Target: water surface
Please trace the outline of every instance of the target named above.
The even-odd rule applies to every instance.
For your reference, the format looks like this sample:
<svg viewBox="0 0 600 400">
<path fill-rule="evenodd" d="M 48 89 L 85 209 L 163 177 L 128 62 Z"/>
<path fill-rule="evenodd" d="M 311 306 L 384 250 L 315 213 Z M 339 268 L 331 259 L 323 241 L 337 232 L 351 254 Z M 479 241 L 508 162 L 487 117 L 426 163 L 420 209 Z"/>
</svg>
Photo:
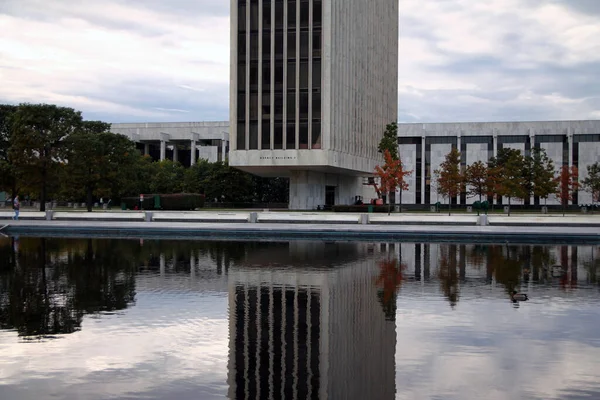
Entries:
<svg viewBox="0 0 600 400">
<path fill-rule="evenodd" d="M 491 245 L 428 243 L 178 241 L 127 239 L 51 239 L 25 238 L 0 238 L 0 399 L 181 399 L 258 398 L 365 399 L 577 399 L 600 398 L 600 322 L 600 248 L 589 245 Z M 515 290 L 529 294 L 530 301 L 514 303 L 508 294 Z"/>
</svg>

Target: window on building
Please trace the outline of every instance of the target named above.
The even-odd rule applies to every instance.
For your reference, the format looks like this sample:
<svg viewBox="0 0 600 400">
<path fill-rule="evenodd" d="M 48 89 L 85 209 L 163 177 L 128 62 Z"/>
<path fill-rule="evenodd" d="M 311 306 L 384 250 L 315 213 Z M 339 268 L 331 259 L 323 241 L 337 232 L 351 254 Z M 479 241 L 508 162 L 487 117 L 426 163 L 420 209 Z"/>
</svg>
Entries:
<svg viewBox="0 0 600 400">
<path fill-rule="evenodd" d="M 300 32 L 300 57 L 304 59 L 308 58 L 309 56 L 309 32 L 307 31 L 304 31 Z"/>
<path fill-rule="evenodd" d="M 319 60 L 313 60 L 312 79 L 312 88 L 315 89 L 320 89 L 321 87 L 321 61 Z"/>
<path fill-rule="evenodd" d="M 245 32 L 247 28 L 246 25 L 246 17 L 247 19 L 246 10 L 246 6 L 244 1 L 243 5 L 238 6 L 238 32 Z"/>
<path fill-rule="evenodd" d="M 274 94 L 274 101 L 273 105 L 274 117 L 276 121 L 281 121 L 283 118 L 283 94 L 279 92 Z"/>
<path fill-rule="evenodd" d="M 269 61 L 263 61 L 262 70 L 262 86 L 263 90 L 270 90 L 271 80 L 271 65 Z"/>
<path fill-rule="evenodd" d="M 287 50 L 287 55 L 288 59 L 295 59 L 296 57 L 296 32 L 294 31 L 288 31 Z"/>
<path fill-rule="evenodd" d="M 258 60 L 259 56 L 259 44 L 258 39 L 259 41 L 259 36 L 257 32 L 253 32 L 251 33 L 250 34 L 250 59 L 253 60 Z"/>
<path fill-rule="evenodd" d="M 280 90 L 283 86 L 284 73 L 283 62 L 279 61 L 275 63 L 275 76 L 274 74 L 275 88 Z"/>
<path fill-rule="evenodd" d="M 246 99 L 245 92 L 239 92 L 237 98 L 237 119 L 240 121 L 244 121 L 246 117 Z"/>
<path fill-rule="evenodd" d="M 256 93 L 252 93 L 250 94 L 249 115 L 249 119 L 252 120 L 257 120 L 258 118 L 258 94 Z"/>
<path fill-rule="evenodd" d="M 243 33 L 239 33 L 238 36 L 237 52 L 238 62 L 245 62 L 246 60 L 246 34 L 245 32 Z"/>
<path fill-rule="evenodd" d="M 246 71 L 247 73 L 246 64 L 244 63 L 240 63 L 238 64 L 237 75 L 238 75 L 237 80 L 237 86 L 239 91 L 244 91 L 246 86 Z"/>
<path fill-rule="evenodd" d="M 239 121 L 237 125 L 237 132 L 236 137 L 237 135 L 237 149 L 240 150 L 245 150 L 246 148 L 245 133 L 245 121 Z"/>
<path fill-rule="evenodd" d="M 299 148 L 302 149 L 308 149 L 308 132 L 309 126 L 308 121 L 304 121 L 299 124 Z"/>
<path fill-rule="evenodd" d="M 313 57 L 321 57 L 322 46 L 321 41 L 321 32 L 313 32 L 313 41 L 312 45 L 313 51 Z"/>
<path fill-rule="evenodd" d="M 287 86 L 288 90 L 291 89 L 295 89 L 296 85 L 296 65 L 295 61 L 288 61 L 287 68 Z"/>
<path fill-rule="evenodd" d="M 261 149 L 270 149 L 270 120 L 266 119 L 268 120 L 262 120 L 261 131 L 262 131 L 261 142 Z"/>
<path fill-rule="evenodd" d="M 300 28 L 309 28 L 309 2 L 304 0 L 300 2 Z"/>
<path fill-rule="evenodd" d="M 258 89 L 258 63 L 256 62 L 252 62 L 250 66 L 250 78 L 249 76 L 250 82 L 249 80 L 251 90 L 255 90 Z"/>
<path fill-rule="evenodd" d="M 271 50 L 271 38 L 270 33 L 266 32 L 263 34 L 262 41 L 262 51 L 263 59 L 268 58 L 266 59 L 270 58 Z"/>
<path fill-rule="evenodd" d="M 295 123 L 288 123 L 286 127 L 286 149 L 295 149 L 296 147 L 296 127 Z"/>
<path fill-rule="evenodd" d="M 312 117 L 315 118 L 321 118 L 321 97 L 319 92 L 313 92 L 312 99 Z"/>
<path fill-rule="evenodd" d="M 263 30 L 270 30 L 271 26 L 271 4 L 270 4 L 263 0 Z"/>
<path fill-rule="evenodd" d="M 309 74 L 308 67 L 308 62 L 301 62 L 299 65 L 299 71 L 300 89 L 308 89 L 309 84 L 308 83 L 308 72 Z"/>
<path fill-rule="evenodd" d="M 249 124 L 249 149 L 252 150 L 257 150 L 258 148 L 258 121 L 251 121 Z"/>
<path fill-rule="evenodd" d="M 321 124 L 320 120 L 313 120 L 312 125 L 312 135 L 311 140 L 312 148 L 315 149 L 321 149 Z"/>
<path fill-rule="evenodd" d="M 294 121 L 296 117 L 296 95 L 295 91 L 291 90 L 288 90 L 287 94 L 287 98 L 286 107 L 287 113 L 286 111 L 288 121 Z"/>
<path fill-rule="evenodd" d="M 299 115 L 300 119 L 304 119 L 308 118 L 309 104 L 309 93 L 307 92 L 300 92 L 299 95 Z"/>
<path fill-rule="evenodd" d="M 282 2 L 275 2 L 275 29 L 278 30 L 283 30 L 284 26 L 284 3 Z"/>
<path fill-rule="evenodd" d="M 261 114 L 261 118 L 264 119 L 270 119 L 271 108 L 270 105 L 270 93 L 268 92 L 263 92 L 262 97 L 262 102 L 261 107 L 262 109 Z"/>
<path fill-rule="evenodd" d="M 275 32 L 275 39 L 274 54 L 276 59 L 283 59 L 284 55 L 284 36 L 282 32 Z"/>
<path fill-rule="evenodd" d="M 296 2 L 294 1 L 288 1 L 288 7 L 287 11 L 288 21 L 287 19 L 288 27 L 288 32 L 289 30 L 290 29 L 295 29 L 296 23 Z"/>
<path fill-rule="evenodd" d="M 322 25 L 322 2 L 319 0 L 314 0 L 313 5 L 313 27 L 321 27 Z"/>
<path fill-rule="evenodd" d="M 274 149 L 283 149 L 283 124 L 281 123 L 276 123 L 274 126 Z"/>
<path fill-rule="evenodd" d="M 250 31 L 257 31 L 259 28 L 259 1 L 257 0 L 251 0 L 250 3 Z"/>
</svg>

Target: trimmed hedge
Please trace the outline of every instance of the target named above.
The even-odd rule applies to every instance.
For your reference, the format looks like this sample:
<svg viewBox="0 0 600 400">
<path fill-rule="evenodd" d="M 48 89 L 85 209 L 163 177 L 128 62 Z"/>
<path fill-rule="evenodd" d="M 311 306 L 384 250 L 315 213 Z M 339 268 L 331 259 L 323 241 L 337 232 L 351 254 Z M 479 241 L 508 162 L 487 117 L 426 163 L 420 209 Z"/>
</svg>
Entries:
<svg viewBox="0 0 600 400">
<path fill-rule="evenodd" d="M 144 200 L 142 204 L 142 209 L 147 210 L 155 210 L 155 196 L 160 197 L 160 210 L 193 210 L 197 208 L 203 208 L 205 199 L 205 196 L 201 194 L 193 194 L 181 193 L 179 194 L 144 194 Z M 137 205 L 139 208 L 140 204 L 139 197 L 126 197 L 121 199 L 121 203 L 125 203 L 127 209 L 134 209 Z"/>
<path fill-rule="evenodd" d="M 388 213 L 388 205 L 376 205 L 364 204 L 362 205 L 336 205 L 332 206 L 332 211 L 337 212 L 353 212 L 368 213 L 369 207 L 373 207 L 373 213 Z M 394 205 L 392 205 L 391 208 L 392 212 L 394 209 Z"/>
</svg>

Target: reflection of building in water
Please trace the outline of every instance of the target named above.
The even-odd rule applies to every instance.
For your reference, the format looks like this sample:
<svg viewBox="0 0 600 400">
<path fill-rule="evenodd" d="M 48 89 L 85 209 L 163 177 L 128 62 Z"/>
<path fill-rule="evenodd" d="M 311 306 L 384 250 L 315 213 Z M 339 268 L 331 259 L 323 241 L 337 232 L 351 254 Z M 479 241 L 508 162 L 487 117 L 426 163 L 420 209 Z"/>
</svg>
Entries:
<svg viewBox="0 0 600 400">
<path fill-rule="evenodd" d="M 374 282 L 378 271 L 375 260 L 364 262 L 354 262 L 338 268 L 320 269 L 307 267 L 273 270 L 253 268 L 236 268 L 229 271 L 230 318 L 229 397 L 237 399 L 253 398 L 320 399 L 334 398 L 393 399 L 395 395 L 395 322 L 387 321 L 377 298 L 377 288 Z M 305 254 L 310 254 L 310 248 L 305 248 Z"/>
</svg>

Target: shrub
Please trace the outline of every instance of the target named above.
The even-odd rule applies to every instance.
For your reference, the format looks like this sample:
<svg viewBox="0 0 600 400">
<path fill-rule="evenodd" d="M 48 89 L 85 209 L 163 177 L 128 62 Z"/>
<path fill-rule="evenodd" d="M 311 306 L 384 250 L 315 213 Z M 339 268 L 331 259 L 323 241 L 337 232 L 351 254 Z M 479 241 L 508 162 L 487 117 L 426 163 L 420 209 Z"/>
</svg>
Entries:
<svg viewBox="0 0 600 400">
<path fill-rule="evenodd" d="M 197 208 L 202 208 L 204 205 L 204 201 L 205 197 L 201 194 L 188 194 L 183 193 L 179 194 L 160 195 L 161 205 L 162 210 L 193 210 Z"/>
<path fill-rule="evenodd" d="M 337 212 L 355 212 L 368 213 L 369 207 L 373 207 L 373 212 L 378 213 L 388 213 L 388 205 L 376 205 L 364 204 L 362 205 L 336 205 L 332 206 L 332 211 Z"/>
<path fill-rule="evenodd" d="M 155 196 L 159 196 L 160 200 L 160 209 L 165 210 L 193 210 L 197 208 L 203 208 L 205 196 L 201 194 L 193 194 L 181 193 L 179 194 L 144 194 L 144 200 L 142 204 L 142 209 L 147 210 L 155 210 Z M 137 206 L 140 207 L 139 197 L 126 197 L 121 199 L 121 203 L 125 203 L 127 209 L 133 209 Z"/>
</svg>

